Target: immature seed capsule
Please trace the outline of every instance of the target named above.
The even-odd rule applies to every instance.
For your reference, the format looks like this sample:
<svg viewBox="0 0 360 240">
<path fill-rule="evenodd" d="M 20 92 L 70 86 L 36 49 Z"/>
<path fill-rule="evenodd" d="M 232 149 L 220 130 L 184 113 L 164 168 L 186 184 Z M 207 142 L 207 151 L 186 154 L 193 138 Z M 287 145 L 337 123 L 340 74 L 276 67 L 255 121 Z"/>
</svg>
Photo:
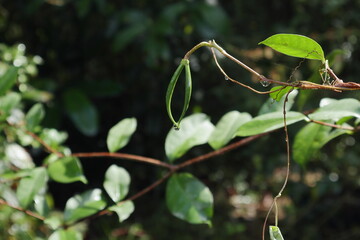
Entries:
<svg viewBox="0 0 360 240">
<path fill-rule="evenodd" d="M 180 127 L 180 123 L 186 112 L 188 108 L 191 97 L 192 87 L 192 83 L 190 67 L 189 60 L 187 59 L 182 59 L 181 63 L 180 64 L 172 77 L 167 89 L 166 96 L 166 106 L 168 114 L 169 117 L 173 124 L 175 129 L 179 129 Z M 171 102 L 174 90 L 176 86 L 176 84 L 181 74 L 185 66 L 185 93 L 183 109 L 178 121 L 175 121 L 172 114 L 171 106 Z"/>
</svg>

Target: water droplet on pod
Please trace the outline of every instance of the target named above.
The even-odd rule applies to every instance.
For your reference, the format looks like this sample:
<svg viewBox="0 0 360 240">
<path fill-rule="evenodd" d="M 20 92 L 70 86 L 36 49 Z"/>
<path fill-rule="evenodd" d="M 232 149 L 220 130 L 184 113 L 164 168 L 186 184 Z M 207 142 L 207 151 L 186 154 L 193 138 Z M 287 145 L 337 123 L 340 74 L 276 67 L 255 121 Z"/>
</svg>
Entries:
<svg viewBox="0 0 360 240">
<path fill-rule="evenodd" d="M 270 82 L 263 80 L 260 81 L 260 82 L 263 87 L 268 87 L 270 84 Z"/>
<path fill-rule="evenodd" d="M 228 81 L 230 79 L 226 76 L 225 75 L 225 80 Z"/>
</svg>

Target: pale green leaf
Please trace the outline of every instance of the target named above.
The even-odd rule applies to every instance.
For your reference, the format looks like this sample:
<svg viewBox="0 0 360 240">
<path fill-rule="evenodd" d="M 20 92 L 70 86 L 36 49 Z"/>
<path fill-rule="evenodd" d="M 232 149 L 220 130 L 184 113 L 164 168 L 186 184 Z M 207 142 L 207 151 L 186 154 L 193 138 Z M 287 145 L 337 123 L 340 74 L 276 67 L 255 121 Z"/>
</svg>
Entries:
<svg viewBox="0 0 360 240">
<path fill-rule="evenodd" d="M 9 93 L 2 97 L 0 97 L 0 110 L 2 113 L 0 116 L 0 120 L 6 119 L 5 118 L 9 115 L 10 115 L 11 110 L 13 109 L 20 103 L 21 99 L 21 98 L 20 94 L 13 92 L 9 92 Z"/>
<path fill-rule="evenodd" d="M 33 162 L 32 158 L 28 152 L 21 146 L 15 143 L 11 143 L 11 144 L 6 145 L 5 150 L 6 157 L 10 162 L 12 164 L 18 168 L 21 169 L 27 169 L 32 168 L 36 165 Z"/>
<path fill-rule="evenodd" d="M 39 103 L 37 103 L 30 109 L 26 115 L 25 119 L 26 121 L 26 126 L 29 131 L 33 131 L 36 126 L 38 126 L 44 117 L 45 115 L 45 111 L 43 105 Z"/>
<path fill-rule="evenodd" d="M 35 195 L 38 194 L 41 189 L 46 186 L 46 185 L 48 178 L 46 170 L 44 167 L 38 167 L 40 168 L 35 168 L 31 170 L 30 175 L 21 179 L 19 185 L 17 189 L 16 194 L 19 200 L 20 206 L 24 208 L 27 208 L 34 200 Z"/>
<path fill-rule="evenodd" d="M 81 194 L 76 195 L 68 200 L 66 203 L 64 214 L 64 219 L 66 223 L 70 223 L 88 216 L 92 215 L 105 208 L 106 202 L 102 195 L 102 191 L 99 189 L 93 189 L 85 192 Z"/>
<path fill-rule="evenodd" d="M 200 145 L 207 143 L 210 136 L 214 128 L 214 126 L 210 121 L 208 116 L 202 113 L 198 113 L 187 117 L 182 120 L 181 127 L 179 130 L 171 129 L 166 138 L 165 145 L 165 150 L 166 154 L 170 161 L 174 161 L 182 156 L 190 149 L 195 146 Z"/>
<path fill-rule="evenodd" d="M 135 208 L 133 202 L 131 201 L 127 201 L 119 205 L 115 205 L 108 208 L 111 211 L 116 212 L 117 216 L 118 214 L 119 222 L 122 222 L 129 218 L 130 216 L 133 212 Z"/>
<path fill-rule="evenodd" d="M 110 152 L 115 152 L 122 148 L 122 147 L 126 146 L 130 139 L 132 135 L 135 131 L 137 126 L 137 120 L 134 118 L 126 118 L 121 121 L 111 128 L 108 134 L 107 139 L 107 146 Z"/>
<path fill-rule="evenodd" d="M 0 76 L 0 95 L 4 95 L 9 89 L 11 89 L 16 82 L 17 78 L 17 74 L 18 70 L 16 67 L 10 67 L 5 73 L 4 75 Z"/>
<path fill-rule="evenodd" d="M 83 239 L 81 233 L 72 229 L 59 229 L 52 233 L 48 239 L 49 240 L 81 240 Z"/>
<path fill-rule="evenodd" d="M 63 97 L 64 102 L 66 111 L 70 118 L 78 129 L 85 135 L 90 136 L 94 136 L 98 131 L 98 113 L 95 107 L 90 101 L 86 95 L 82 91 L 75 89 L 71 89 L 66 91 Z"/>
<path fill-rule="evenodd" d="M 279 227 L 275 226 L 269 226 L 270 239 L 273 240 L 284 240 L 283 236 L 282 235 Z"/>
<path fill-rule="evenodd" d="M 211 224 L 211 220 L 213 213 L 213 198 L 212 194 L 207 186 L 206 186 L 190 174 L 188 173 L 182 173 L 180 174 L 174 174 L 169 180 L 167 184 L 166 191 L 166 199 L 167 205 L 171 213 L 175 216 L 190 223 L 195 224 L 199 224 L 203 223 L 207 224 Z"/>
<path fill-rule="evenodd" d="M 325 62 L 324 52 L 321 46 L 317 42 L 310 38 L 305 36 L 294 34 L 277 34 L 270 37 L 259 43 L 259 44 L 263 44 L 270 47 L 279 52 L 290 56 L 302 58 L 312 59 L 319 60 Z"/>
<path fill-rule="evenodd" d="M 249 136 L 267 132 L 278 129 L 284 127 L 284 116 L 282 112 L 272 112 L 274 113 L 269 113 L 257 116 L 248 122 L 242 125 L 238 130 L 237 135 L 240 136 Z M 286 120 L 287 126 L 303 120 L 307 117 L 301 113 L 297 112 L 286 112 Z"/>
<path fill-rule="evenodd" d="M 340 135 L 347 133 L 347 131 L 342 129 L 338 129 L 332 130 L 331 127 L 318 124 L 314 123 L 309 123 L 298 132 L 294 140 L 293 148 L 293 157 L 295 161 L 299 164 L 303 166 L 314 157 L 317 152 L 328 142 L 334 138 Z"/>
<path fill-rule="evenodd" d="M 87 180 L 83 174 L 83 172 L 81 164 L 78 158 L 74 157 L 65 157 L 50 163 L 48 169 L 49 176 L 54 180 L 61 183 L 69 183 L 77 181 L 82 181 L 85 185 L 87 182 Z"/>
<path fill-rule="evenodd" d="M 272 97 L 270 93 L 270 98 L 264 103 L 260 109 L 258 114 L 260 115 L 272 112 L 282 112 L 284 108 L 284 102 L 286 97 L 284 96 L 290 89 L 283 89 L 276 93 L 280 94 Z M 289 111 L 292 107 L 293 105 L 298 92 L 297 90 L 293 90 L 289 95 L 285 107 L 286 111 Z M 279 87 L 275 87 L 271 89 L 271 91 L 277 88 Z"/>
<path fill-rule="evenodd" d="M 130 182 L 130 176 L 128 172 L 123 168 L 115 165 L 111 165 L 108 169 L 105 174 L 105 180 L 103 184 L 104 188 L 108 194 L 114 202 L 117 202 L 123 199 L 128 193 Z"/>
<path fill-rule="evenodd" d="M 331 101 L 327 100 L 328 104 L 323 103 L 323 107 L 320 107 L 318 110 L 311 114 L 309 114 L 309 118 L 315 120 L 329 120 L 336 121 L 344 117 L 348 117 L 350 116 L 358 118 L 360 118 L 360 101 L 350 98 L 347 98 L 339 100 L 335 101 L 333 100 Z"/>
<path fill-rule="evenodd" d="M 232 139 L 236 136 L 237 131 L 240 126 L 248 121 L 252 118 L 250 114 L 246 113 L 241 113 L 237 111 L 232 111 L 227 113 L 220 119 L 211 135 L 210 134 L 209 142 L 210 146 L 214 149 L 218 149 L 224 146 Z"/>
</svg>

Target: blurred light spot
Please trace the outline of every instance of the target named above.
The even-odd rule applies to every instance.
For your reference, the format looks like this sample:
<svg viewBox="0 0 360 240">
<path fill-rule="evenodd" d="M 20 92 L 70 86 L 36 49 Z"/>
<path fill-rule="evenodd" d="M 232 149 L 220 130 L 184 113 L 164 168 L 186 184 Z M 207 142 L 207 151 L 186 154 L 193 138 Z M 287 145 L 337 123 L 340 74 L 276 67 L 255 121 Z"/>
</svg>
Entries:
<svg viewBox="0 0 360 240">
<path fill-rule="evenodd" d="M 20 43 L 20 45 L 19 43 L 17 47 L 18 51 L 23 52 L 26 50 L 26 46 L 24 44 Z"/>
<path fill-rule="evenodd" d="M 330 173 L 329 176 L 329 180 L 333 182 L 337 182 L 339 178 L 338 174 L 336 173 Z"/>
<path fill-rule="evenodd" d="M 191 24 L 190 26 L 189 24 L 185 26 L 184 29 L 184 33 L 188 35 L 192 33 L 193 32 L 193 28 Z"/>
</svg>

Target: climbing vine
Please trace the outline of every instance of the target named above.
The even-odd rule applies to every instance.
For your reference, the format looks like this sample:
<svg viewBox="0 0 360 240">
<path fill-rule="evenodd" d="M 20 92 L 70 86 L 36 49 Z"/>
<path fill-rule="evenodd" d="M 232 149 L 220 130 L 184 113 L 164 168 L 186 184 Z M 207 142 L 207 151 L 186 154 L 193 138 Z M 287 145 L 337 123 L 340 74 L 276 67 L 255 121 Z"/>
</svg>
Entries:
<svg viewBox="0 0 360 240">
<path fill-rule="evenodd" d="M 117 214 L 119 222 L 123 222 L 132 214 L 136 207 L 135 200 L 162 184 L 166 181 L 165 194 L 167 207 L 174 216 L 190 223 L 212 225 L 214 199 L 210 189 L 193 175 L 185 171 L 186 167 L 199 163 L 241 147 L 275 131 L 284 129 L 287 161 L 285 174 L 282 187 L 274 196 L 263 225 L 262 236 L 264 240 L 270 214 L 274 211 L 274 224 L 268 227 L 271 239 L 283 239 L 278 222 L 278 200 L 282 195 L 288 183 L 292 159 L 302 166 L 323 146 L 335 137 L 345 134 L 352 134 L 359 131 L 360 103 L 357 99 L 323 99 L 318 109 L 308 113 L 293 111 L 291 109 L 298 92 L 304 90 L 322 90 L 339 92 L 360 90 L 360 83 L 342 81 L 333 71 L 320 45 L 308 37 L 291 34 L 276 34 L 259 43 L 289 56 L 321 62 L 319 73 L 323 82 L 319 84 L 310 81 L 294 80 L 291 75 L 288 80 L 280 81 L 267 78 L 228 53 L 213 40 L 199 43 L 186 53 L 170 80 L 166 94 L 166 109 L 173 126 L 166 137 L 163 147 L 168 161 L 121 152 L 122 148 L 131 142 L 131 138 L 137 128 L 137 119 L 127 118 L 120 121 L 109 130 L 106 141 L 108 152 L 72 152 L 64 143 L 67 137 L 63 132 L 43 127 L 41 123 L 46 113 L 43 104 L 37 103 L 26 112 L 21 109 L 22 96 L 13 90 L 23 69 L 9 66 L 0 79 L 0 127 L 7 141 L 2 147 L 5 159 L 0 177 L 2 183 L 0 204 L 22 212 L 39 220 L 50 229 L 49 239 L 83 239 L 83 234 L 76 225 L 107 214 Z M 226 80 L 259 94 L 269 94 L 271 101 L 266 103 L 257 117 L 246 112 L 232 111 L 225 113 L 217 123 L 213 124 L 205 113 L 197 113 L 185 116 L 190 104 L 192 89 L 191 55 L 203 47 L 210 48 L 215 64 Z M 82 167 L 81 158 L 111 158 L 115 161 L 120 159 L 153 165 L 165 170 L 157 180 L 138 192 L 129 196 L 131 177 L 127 170 L 115 163 L 107 169 L 102 186 L 77 194 L 69 198 L 60 216 L 49 205 L 46 199 L 48 181 L 53 181 L 63 184 L 78 182 L 89 184 Z M 261 91 L 228 75 L 218 61 L 218 54 L 234 62 L 256 77 L 263 87 L 273 86 L 269 91 Z M 173 95 L 184 74 L 184 102 L 180 114 L 173 114 L 172 103 Z M 203 155 L 178 162 L 191 148 L 208 143 L 213 150 Z M 24 148 L 42 148 L 47 155 L 41 164 L 35 164 Z M 298 122 L 307 122 L 304 128 L 300 129 L 291 145 L 287 127 Z M 74 90 L 68 94 L 77 96 L 80 101 L 87 101 Z"/>
</svg>

